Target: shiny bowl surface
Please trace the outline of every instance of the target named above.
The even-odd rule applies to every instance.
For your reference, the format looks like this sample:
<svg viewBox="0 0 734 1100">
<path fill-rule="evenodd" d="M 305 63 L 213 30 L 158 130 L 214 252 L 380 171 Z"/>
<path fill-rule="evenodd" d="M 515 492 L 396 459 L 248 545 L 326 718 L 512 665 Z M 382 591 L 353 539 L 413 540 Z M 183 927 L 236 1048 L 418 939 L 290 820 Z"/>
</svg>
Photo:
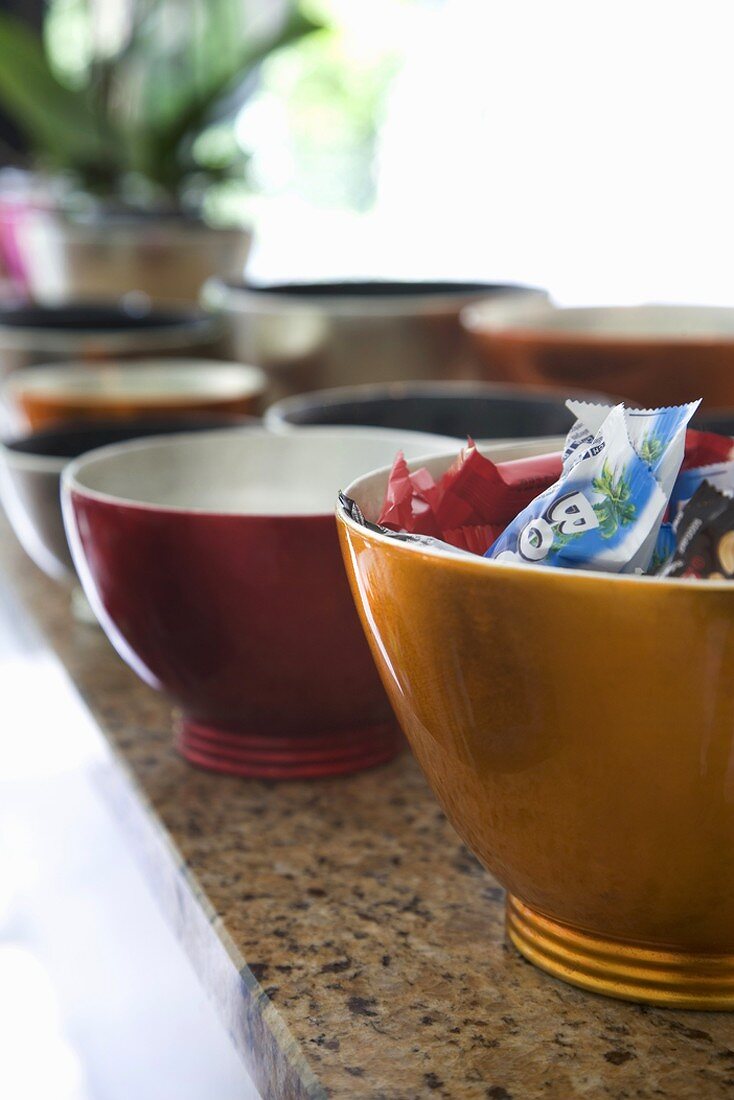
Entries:
<svg viewBox="0 0 734 1100">
<path fill-rule="evenodd" d="M 468 303 L 485 297 L 545 296 L 539 289 L 510 284 L 397 282 L 382 281 L 259 285 L 213 278 L 204 285 L 202 302 L 230 319 L 237 355 L 262 367 L 269 375 L 273 398 L 339 385 L 460 377 L 472 374 L 471 350 L 459 323 L 459 312 Z"/>
<path fill-rule="evenodd" d="M 734 308 L 667 304 L 558 308 L 547 301 L 505 303 L 488 301 L 468 306 L 461 318 L 482 361 L 485 378 L 495 381 L 560 389 L 587 388 L 619 395 L 644 406 L 672 405 L 703 397 L 705 410 L 734 406 Z"/>
<path fill-rule="evenodd" d="M 267 381 L 258 368 L 244 364 L 204 359 L 156 359 L 131 362 L 79 363 L 59 363 L 46 366 L 36 366 L 15 372 L 3 385 L 3 397 L 11 412 L 16 411 L 30 428 L 41 428 L 60 423 L 87 420 L 140 418 L 145 416 L 164 417 L 223 414 L 250 414 L 256 411 Z"/>
<path fill-rule="evenodd" d="M 399 750 L 397 727 L 360 626 L 342 564 L 333 512 L 337 490 L 357 473 L 390 462 L 400 447 L 415 457 L 431 446 L 425 436 L 372 430 L 322 428 L 279 436 L 263 430 L 204 433 L 126 444 L 91 453 L 67 467 L 63 476 L 65 519 L 74 560 L 91 605 L 117 651 L 147 683 L 165 692 L 183 713 L 177 734 L 179 748 L 191 762 L 228 773 L 275 778 L 311 777 L 355 770 L 385 761 Z M 446 440 L 433 440 L 433 453 L 446 447 Z"/>
<path fill-rule="evenodd" d="M 508 928 L 511 939 L 532 962 L 573 983 L 612 996 L 679 1007 L 734 1009 L 734 691 L 734 584 L 634 577 L 501 563 L 423 551 L 360 527 L 340 511 L 338 519 L 347 571 L 378 668 L 401 724 L 433 790 L 462 838 L 508 891 Z M 377 518 L 387 479 L 387 470 L 361 478 L 346 490 L 370 520 Z M 438 457 L 423 463 L 437 475 L 452 459 Z M 487 449 L 497 459 L 502 449 Z"/>
</svg>

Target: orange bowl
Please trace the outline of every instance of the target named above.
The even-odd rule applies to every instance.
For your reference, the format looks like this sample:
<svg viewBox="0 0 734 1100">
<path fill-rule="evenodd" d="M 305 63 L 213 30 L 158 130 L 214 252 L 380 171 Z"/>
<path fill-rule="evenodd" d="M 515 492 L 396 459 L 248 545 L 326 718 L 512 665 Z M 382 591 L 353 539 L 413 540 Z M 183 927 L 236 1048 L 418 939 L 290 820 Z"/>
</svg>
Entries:
<svg viewBox="0 0 734 1100">
<path fill-rule="evenodd" d="M 258 368 L 243 364 L 203 359 L 152 360 L 130 362 L 84 363 L 64 363 L 27 368 L 14 372 L 3 385 L 4 401 L 27 428 L 36 429 L 72 422 L 151 417 L 190 417 L 196 414 L 242 414 L 256 412 L 265 387 L 265 377 Z"/>
<path fill-rule="evenodd" d="M 703 396 L 705 409 L 734 407 L 734 308 L 664 305 L 557 308 L 546 300 L 489 301 L 466 307 L 461 316 L 487 379 L 564 390 L 584 388 L 604 391 L 647 407 L 683 403 Z"/>
<path fill-rule="evenodd" d="M 688 1008 L 734 1009 L 734 584 L 620 576 L 512 564 L 422 550 L 359 526 L 340 510 L 338 518 L 342 548 L 352 588 L 380 674 L 402 726 L 434 792 L 462 839 L 507 889 L 509 937 L 526 957 L 556 976 L 588 989 L 622 998 Z M 389 472 L 384 470 L 360 478 L 346 490 L 370 520 L 378 515 Z M 421 462 L 436 476 L 451 464 L 449 456 Z M 496 460 L 508 454 L 500 447 L 483 448 Z"/>
</svg>

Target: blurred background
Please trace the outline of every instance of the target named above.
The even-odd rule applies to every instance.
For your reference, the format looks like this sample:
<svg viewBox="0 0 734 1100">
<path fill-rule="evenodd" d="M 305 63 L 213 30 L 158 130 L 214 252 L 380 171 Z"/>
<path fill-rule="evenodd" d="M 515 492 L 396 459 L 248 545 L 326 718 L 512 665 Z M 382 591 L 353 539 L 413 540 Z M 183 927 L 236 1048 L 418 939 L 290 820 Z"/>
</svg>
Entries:
<svg viewBox="0 0 734 1100">
<path fill-rule="evenodd" d="M 48 188 L 83 206 L 92 195 L 146 205 L 177 204 L 203 210 L 217 224 L 243 221 L 257 229 L 250 270 L 254 278 L 281 279 L 371 275 L 527 281 L 547 287 L 563 301 L 666 299 L 727 302 L 732 235 L 730 208 L 732 167 L 726 138 L 733 79 L 726 52 L 730 12 L 726 3 L 707 3 L 701 10 L 659 2 L 586 5 L 578 0 L 507 5 L 493 0 L 312 0 L 301 4 L 284 34 L 284 4 L 271 0 L 50 0 L 3 0 L 2 9 L 28 21 L 53 75 L 68 94 L 57 96 L 29 41 L 22 52 L 0 37 L 3 161 L 32 166 L 49 170 Z M 268 54 L 269 48 L 291 35 L 293 43 Z M 301 38 L 309 20 L 322 28 Z"/>
</svg>

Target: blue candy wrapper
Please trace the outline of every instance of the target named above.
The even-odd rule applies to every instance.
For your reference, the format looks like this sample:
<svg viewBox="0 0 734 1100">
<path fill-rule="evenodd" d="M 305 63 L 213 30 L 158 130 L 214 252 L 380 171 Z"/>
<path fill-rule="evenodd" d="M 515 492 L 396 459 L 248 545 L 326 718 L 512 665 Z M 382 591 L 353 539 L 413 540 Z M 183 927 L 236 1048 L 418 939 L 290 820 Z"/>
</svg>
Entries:
<svg viewBox="0 0 734 1100">
<path fill-rule="evenodd" d="M 566 404 L 578 419 L 566 440 L 561 478 L 524 509 L 487 551 L 485 557 L 501 560 L 615 572 L 645 572 L 650 565 L 658 535 L 684 455 L 686 426 L 701 402 L 654 410 L 630 410 L 621 405 L 610 407 L 570 401 Z"/>
</svg>

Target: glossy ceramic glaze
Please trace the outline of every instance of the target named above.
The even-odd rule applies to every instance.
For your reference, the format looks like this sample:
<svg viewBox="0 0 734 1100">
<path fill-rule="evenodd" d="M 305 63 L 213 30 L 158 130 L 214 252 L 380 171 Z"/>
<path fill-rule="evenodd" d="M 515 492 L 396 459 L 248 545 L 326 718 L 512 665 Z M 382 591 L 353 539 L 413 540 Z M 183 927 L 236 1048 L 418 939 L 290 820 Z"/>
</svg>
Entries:
<svg viewBox="0 0 734 1100">
<path fill-rule="evenodd" d="M 362 633 L 342 564 L 333 513 L 336 491 L 355 473 L 391 461 L 399 445 L 414 455 L 427 447 L 425 437 L 353 430 L 313 429 L 283 437 L 261 431 L 228 431 L 124 445 L 91 454 L 68 467 L 62 478 L 66 524 L 75 561 L 90 602 L 116 649 L 146 682 L 168 694 L 184 714 L 178 730 L 178 746 L 190 761 L 228 773 L 275 778 L 305 777 L 357 770 L 390 759 L 399 748 L 398 730 Z"/>
<path fill-rule="evenodd" d="M 461 316 L 484 366 L 485 377 L 496 381 L 552 387 L 556 389 L 585 388 L 604 391 L 647 406 L 669 405 L 703 397 L 705 410 L 734 406 L 734 308 L 675 305 L 651 305 L 630 307 L 556 308 L 548 302 L 532 302 L 515 305 L 488 302 L 469 307 Z"/>
<path fill-rule="evenodd" d="M 133 363 L 113 361 L 101 364 L 61 363 L 46 367 L 38 366 L 15 372 L 3 385 L 3 397 L 7 404 L 18 411 L 27 426 L 34 429 L 70 422 L 168 416 L 191 417 L 196 414 L 245 414 L 255 412 L 265 386 L 265 378 L 260 369 L 243 364 L 209 360 L 170 359 L 166 360 L 141 360 Z"/>
<path fill-rule="evenodd" d="M 361 425 L 428 431 L 464 439 L 500 440 L 548 436 L 567 433 L 574 420 L 565 405 L 566 398 L 537 389 L 467 381 L 414 382 L 342 387 L 295 396 L 278 401 L 265 412 L 266 424 L 278 430 L 316 424 Z M 586 393 L 580 396 L 588 400 L 607 400 L 602 395 Z"/>
<path fill-rule="evenodd" d="M 0 497 L 15 533 L 31 559 L 51 578 L 65 583 L 74 584 L 76 576 L 64 528 L 60 496 L 61 475 L 65 466 L 72 460 L 91 450 L 129 440 L 184 431 L 210 431 L 215 428 L 258 423 L 253 417 L 207 417 L 188 420 L 180 418 L 115 421 L 97 421 L 93 424 L 70 424 L 55 428 L 33 431 L 5 440 L 0 446 Z"/>
<path fill-rule="evenodd" d="M 546 295 L 538 289 L 513 285 L 447 282 L 394 282 L 386 281 L 272 284 L 264 285 L 213 278 L 203 288 L 203 302 L 221 313 L 231 322 L 237 356 L 259 365 L 268 373 L 274 398 L 338 385 L 472 376 L 470 349 L 458 319 L 462 306 L 484 297 Z"/>
<path fill-rule="evenodd" d="M 425 552 L 368 531 L 339 515 L 340 534 L 350 580 L 380 673 L 402 726 L 435 793 L 463 840 L 509 891 L 508 926 L 511 939 L 527 957 L 560 978 L 614 996 L 688 1008 L 732 1009 L 734 1000 L 734 584 L 660 580 L 497 563 Z M 360 480 L 347 490 L 371 519 L 377 514 L 388 475 L 384 472 Z M 427 464 L 436 474 L 450 462 L 435 458 Z"/>
<path fill-rule="evenodd" d="M 208 355 L 227 356 L 229 348 L 228 327 L 223 318 L 189 307 L 152 308 L 144 301 L 132 295 L 127 301 L 99 302 L 71 302 L 63 306 L 5 306 L 0 309 L 0 375 L 31 365 L 61 360 L 99 361 L 155 355 Z"/>
</svg>

